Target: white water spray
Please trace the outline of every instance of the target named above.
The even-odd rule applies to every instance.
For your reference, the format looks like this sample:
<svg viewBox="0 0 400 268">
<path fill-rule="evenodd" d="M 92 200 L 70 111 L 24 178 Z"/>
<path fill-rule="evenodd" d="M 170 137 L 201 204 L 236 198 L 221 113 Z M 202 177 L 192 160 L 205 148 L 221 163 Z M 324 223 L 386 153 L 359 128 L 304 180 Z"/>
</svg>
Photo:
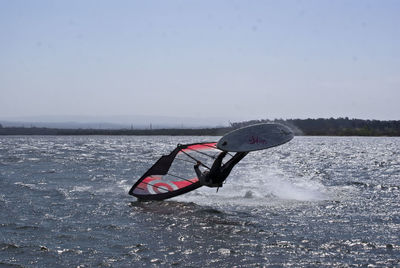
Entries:
<svg viewBox="0 0 400 268">
<path fill-rule="evenodd" d="M 248 172 L 245 178 L 236 180 L 236 184 L 241 182 L 241 187 L 246 190 L 243 196 L 245 198 L 261 197 L 270 198 L 275 198 L 287 200 L 310 201 L 317 201 L 329 199 L 329 195 L 325 186 L 319 182 L 314 181 L 310 178 L 304 177 L 295 177 L 287 174 L 276 168 L 266 167 L 259 170 Z"/>
</svg>

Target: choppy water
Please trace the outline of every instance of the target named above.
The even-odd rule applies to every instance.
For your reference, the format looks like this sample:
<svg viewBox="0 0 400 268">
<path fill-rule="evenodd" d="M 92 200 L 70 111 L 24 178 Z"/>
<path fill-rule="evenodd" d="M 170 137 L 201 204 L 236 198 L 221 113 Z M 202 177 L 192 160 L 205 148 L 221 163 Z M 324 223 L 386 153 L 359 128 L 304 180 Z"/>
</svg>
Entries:
<svg viewBox="0 0 400 268">
<path fill-rule="evenodd" d="M 94 266 L 131 267 L 144 266 L 207 267 L 260 266 L 338 266 L 357 265 L 400 266 L 400 138 L 297 137 L 288 144 L 268 150 L 250 153 L 233 171 L 226 184 L 216 193 L 215 189 L 205 187 L 168 201 L 143 203 L 128 195 L 129 188 L 154 162 L 161 154 L 169 153 L 177 143 L 217 140 L 215 137 L 81 137 L 0 137 L 0 266 L 20 267 L 90 267 Z"/>
</svg>

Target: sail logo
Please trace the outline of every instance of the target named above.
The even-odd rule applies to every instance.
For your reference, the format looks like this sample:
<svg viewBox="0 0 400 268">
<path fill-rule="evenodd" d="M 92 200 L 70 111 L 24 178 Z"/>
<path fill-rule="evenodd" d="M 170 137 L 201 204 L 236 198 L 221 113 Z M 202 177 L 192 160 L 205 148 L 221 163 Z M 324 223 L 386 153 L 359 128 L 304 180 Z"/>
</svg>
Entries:
<svg viewBox="0 0 400 268">
<path fill-rule="evenodd" d="M 253 137 L 249 138 L 249 144 L 267 144 L 267 141 L 264 139 L 258 136 L 251 136 Z"/>
</svg>

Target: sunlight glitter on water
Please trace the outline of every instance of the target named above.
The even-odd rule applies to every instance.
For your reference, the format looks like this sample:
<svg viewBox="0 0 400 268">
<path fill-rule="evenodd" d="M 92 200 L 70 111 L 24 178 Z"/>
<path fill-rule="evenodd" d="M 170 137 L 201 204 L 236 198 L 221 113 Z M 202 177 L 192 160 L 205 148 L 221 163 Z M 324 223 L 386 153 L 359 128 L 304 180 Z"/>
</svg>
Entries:
<svg viewBox="0 0 400 268">
<path fill-rule="evenodd" d="M 398 235 L 400 231 L 400 138 L 361 138 L 297 137 L 291 142 L 282 146 L 249 154 L 234 170 L 224 186 L 218 190 L 205 187 L 165 202 L 138 202 L 126 193 L 132 185 L 162 154 L 168 153 L 179 143 L 215 140 L 215 137 L 82 137 L 1 137 L 0 160 L 0 265 L 18 265 L 26 267 L 83 266 L 201 266 L 229 267 L 236 266 L 345 266 L 349 264 L 359 265 L 398 266 L 400 261 L 400 241 Z"/>
</svg>

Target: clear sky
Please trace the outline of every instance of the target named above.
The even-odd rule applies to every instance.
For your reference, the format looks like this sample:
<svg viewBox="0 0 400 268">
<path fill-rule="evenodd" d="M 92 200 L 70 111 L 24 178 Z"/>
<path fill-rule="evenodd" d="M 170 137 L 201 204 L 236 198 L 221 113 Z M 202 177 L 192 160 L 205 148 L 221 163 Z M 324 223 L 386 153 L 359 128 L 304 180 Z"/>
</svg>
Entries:
<svg viewBox="0 0 400 268">
<path fill-rule="evenodd" d="M 337 0 L 281 1 L 233 1 L 203 0 L 161 1 L 48 0 L 0 0 L 0 118 L 33 115 L 156 115 L 202 117 L 224 117 L 233 120 L 239 119 L 344 117 L 370 119 L 400 119 L 400 1 Z"/>
</svg>

